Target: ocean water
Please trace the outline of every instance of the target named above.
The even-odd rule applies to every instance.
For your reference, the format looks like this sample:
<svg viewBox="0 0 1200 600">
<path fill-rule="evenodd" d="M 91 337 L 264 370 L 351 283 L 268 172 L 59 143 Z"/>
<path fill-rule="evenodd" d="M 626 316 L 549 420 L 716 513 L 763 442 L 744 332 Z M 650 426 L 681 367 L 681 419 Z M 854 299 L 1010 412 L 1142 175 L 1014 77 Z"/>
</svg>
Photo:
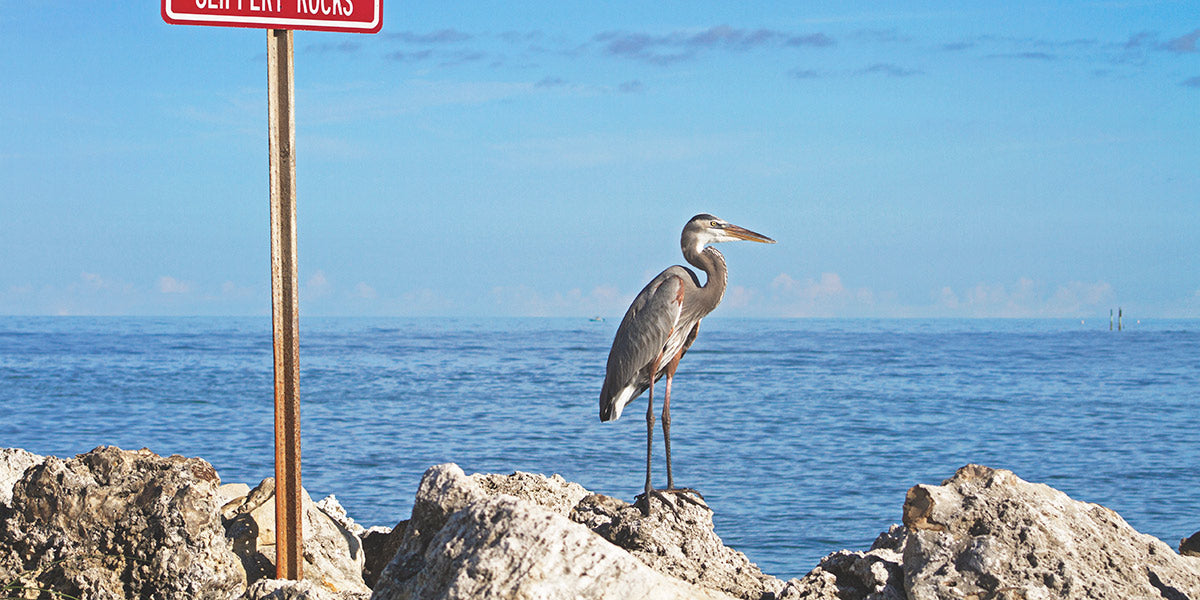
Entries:
<svg viewBox="0 0 1200 600">
<path fill-rule="evenodd" d="M 864 548 L 900 516 L 906 489 L 917 483 L 938 483 L 967 462 L 1002 468 L 1118 511 L 1131 525 L 1174 546 L 1200 526 L 1200 321 L 1144 321 L 1110 333 L 1107 320 L 710 320 L 680 367 L 673 392 L 673 459 L 677 484 L 698 488 L 714 509 L 718 534 L 769 573 L 785 578 L 804 575 L 829 551 Z M 644 479 L 644 397 L 614 423 L 599 423 L 597 399 L 616 322 L 563 319 L 311 319 L 301 320 L 303 479 L 314 499 L 334 492 L 354 519 L 365 525 L 390 525 L 407 518 L 421 473 L 432 464 L 455 461 L 467 471 L 557 473 L 594 491 L 632 500 Z M 254 484 L 273 473 L 271 324 L 267 318 L 0 318 L 0 323 L 0 445 L 67 457 L 104 444 L 202 457 L 213 463 L 224 481 Z M 656 484 L 665 486 L 660 429 L 656 433 Z"/>
</svg>

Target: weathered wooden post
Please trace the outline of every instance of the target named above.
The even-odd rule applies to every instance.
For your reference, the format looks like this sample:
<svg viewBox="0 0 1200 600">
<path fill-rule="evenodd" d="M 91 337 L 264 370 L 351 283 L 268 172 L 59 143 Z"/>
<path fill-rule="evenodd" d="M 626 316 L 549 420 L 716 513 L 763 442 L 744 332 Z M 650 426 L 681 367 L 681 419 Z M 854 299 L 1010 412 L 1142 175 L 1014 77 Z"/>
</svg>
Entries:
<svg viewBox="0 0 1200 600">
<path fill-rule="evenodd" d="M 273 346 L 274 352 L 276 575 L 278 579 L 302 579 L 302 534 L 299 375 L 297 256 L 296 232 L 294 83 L 293 68 L 293 35 L 291 30 L 268 29 L 268 109 Z"/>
</svg>

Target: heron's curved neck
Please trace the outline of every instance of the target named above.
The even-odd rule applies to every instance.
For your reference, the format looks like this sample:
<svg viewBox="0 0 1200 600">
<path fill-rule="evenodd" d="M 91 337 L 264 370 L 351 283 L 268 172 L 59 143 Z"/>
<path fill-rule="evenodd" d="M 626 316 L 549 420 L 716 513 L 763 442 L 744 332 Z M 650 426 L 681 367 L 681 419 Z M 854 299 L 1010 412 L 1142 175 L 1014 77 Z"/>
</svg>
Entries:
<svg viewBox="0 0 1200 600">
<path fill-rule="evenodd" d="M 710 246 L 701 248 L 684 248 L 684 256 L 688 263 L 704 271 L 707 277 L 705 283 L 695 294 L 700 309 L 706 314 L 715 308 L 720 302 L 727 286 L 727 268 L 723 255 L 716 248 Z"/>
</svg>

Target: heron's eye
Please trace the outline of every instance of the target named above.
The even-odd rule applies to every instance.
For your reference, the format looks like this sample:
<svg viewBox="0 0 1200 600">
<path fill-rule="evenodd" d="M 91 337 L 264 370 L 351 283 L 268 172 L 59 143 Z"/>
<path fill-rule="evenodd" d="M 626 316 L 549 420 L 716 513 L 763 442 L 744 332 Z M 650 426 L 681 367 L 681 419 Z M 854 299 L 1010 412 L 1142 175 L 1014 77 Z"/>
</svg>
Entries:
<svg viewBox="0 0 1200 600">
<path fill-rule="evenodd" d="M 720 226 L 719 222 L 714 220 L 710 222 L 710 226 L 715 228 L 719 228 Z"/>
</svg>

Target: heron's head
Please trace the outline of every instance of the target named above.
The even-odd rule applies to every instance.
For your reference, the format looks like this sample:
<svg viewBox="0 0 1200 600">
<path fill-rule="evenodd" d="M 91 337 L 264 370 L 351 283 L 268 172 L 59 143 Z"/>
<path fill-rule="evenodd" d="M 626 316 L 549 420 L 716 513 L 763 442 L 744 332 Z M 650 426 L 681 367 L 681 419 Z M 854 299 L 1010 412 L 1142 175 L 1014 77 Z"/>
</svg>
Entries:
<svg viewBox="0 0 1200 600">
<path fill-rule="evenodd" d="M 764 243 L 775 243 L 775 240 L 750 230 L 730 223 L 707 213 L 694 216 L 686 225 L 682 234 L 681 245 L 686 249 L 690 248 L 697 252 L 701 250 L 706 246 L 713 243 L 743 240 Z"/>
</svg>

